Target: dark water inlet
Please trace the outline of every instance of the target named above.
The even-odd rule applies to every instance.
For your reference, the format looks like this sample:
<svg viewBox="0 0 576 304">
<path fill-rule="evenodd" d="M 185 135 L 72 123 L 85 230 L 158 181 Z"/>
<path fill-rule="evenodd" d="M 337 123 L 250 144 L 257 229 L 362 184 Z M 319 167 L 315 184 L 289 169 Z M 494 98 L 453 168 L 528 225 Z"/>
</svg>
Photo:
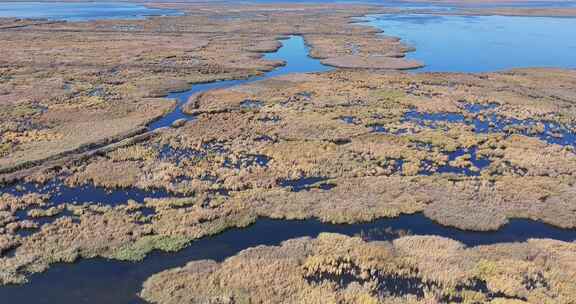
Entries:
<svg viewBox="0 0 576 304">
<path fill-rule="evenodd" d="M 145 198 L 161 198 L 178 196 L 177 194 L 171 193 L 163 189 L 144 190 L 139 188 L 109 189 L 102 187 L 98 187 L 90 184 L 74 187 L 65 186 L 58 181 L 49 183 L 45 185 L 41 185 L 29 183 L 8 186 L 0 189 L 0 194 L 7 193 L 17 196 L 21 196 L 30 193 L 46 194 L 50 196 L 48 204 L 50 206 L 59 205 L 65 203 L 102 203 L 107 205 L 114 206 L 125 203 L 129 200 L 133 200 L 142 204 Z"/>
<path fill-rule="evenodd" d="M 65 216 L 74 218 L 70 211 L 62 205 L 67 203 L 75 205 L 95 203 L 114 207 L 119 205 L 126 204 L 128 200 L 132 200 L 138 203 L 142 204 L 146 198 L 154 198 L 185 197 L 181 194 L 171 193 L 163 189 L 153 189 L 145 190 L 137 188 L 115 189 L 108 189 L 101 187 L 97 187 L 91 184 L 75 187 L 70 187 L 63 185 L 58 181 L 49 183 L 44 185 L 29 183 L 7 186 L 0 189 L 0 197 L 4 192 L 19 197 L 21 197 L 29 193 L 34 193 L 49 196 L 47 203 L 42 206 L 30 206 L 26 209 L 22 209 L 16 212 L 16 216 L 18 220 L 29 220 L 38 224 L 38 228 L 27 228 L 19 229 L 17 233 L 21 236 L 29 236 L 39 231 L 40 226 L 51 223 L 57 219 Z M 62 208 L 61 211 L 54 215 L 35 217 L 29 217 L 28 212 L 35 209 L 40 210 L 49 210 L 54 208 Z M 145 216 L 153 214 L 153 209 L 142 207 L 140 212 Z"/>
<path fill-rule="evenodd" d="M 559 125 L 553 122 L 530 119 L 521 120 L 501 117 L 493 113 L 487 114 L 484 119 L 474 118 L 468 118 L 461 114 L 457 113 L 427 113 L 415 111 L 409 111 L 404 116 L 403 121 L 409 121 L 414 122 L 422 127 L 435 128 L 439 127 L 437 123 L 458 123 L 473 127 L 474 132 L 478 134 L 494 133 L 513 134 L 518 134 L 530 137 L 535 137 L 550 144 L 556 144 L 564 146 L 576 146 L 576 133 L 571 125 L 571 127 Z M 478 113 L 471 109 L 467 109 L 471 113 Z"/>
<path fill-rule="evenodd" d="M 0 288 L 0 299 L 10 299 L 11 303 L 61 304 L 102 303 L 144 303 L 137 296 L 144 281 L 152 275 L 164 270 L 184 265 L 192 260 L 211 259 L 220 261 L 235 254 L 244 249 L 260 245 L 276 245 L 286 240 L 299 237 L 315 237 L 322 232 L 329 232 L 362 237 L 367 240 L 390 240 L 406 233 L 418 235 L 436 235 L 450 238 L 460 241 L 469 246 L 507 242 L 524 241 L 530 238 L 550 238 L 573 242 L 576 238 L 574 231 L 564 230 L 541 223 L 528 220 L 514 220 L 496 232 L 478 232 L 464 231 L 439 225 L 420 214 L 407 215 L 392 219 L 384 219 L 362 224 L 338 225 L 323 223 L 316 220 L 299 221 L 260 219 L 254 224 L 245 229 L 232 229 L 212 237 L 208 237 L 195 241 L 184 250 L 174 253 L 152 252 L 143 262 L 133 263 L 99 259 L 80 260 L 79 263 L 54 265 L 47 272 L 33 276 L 30 283 L 20 286 L 7 286 Z"/>
<path fill-rule="evenodd" d="M 326 190 L 330 189 L 329 183 L 323 183 L 329 178 L 318 176 L 316 177 L 307 177 L 298 179 L 290 180 L 283 180 L 278 183 L 279 186 L 284 187 L 291 189 L 291 191 L 296 192 L 307 190 L 309 190 L 315 185 L 322 189 Z"/>
</svg>

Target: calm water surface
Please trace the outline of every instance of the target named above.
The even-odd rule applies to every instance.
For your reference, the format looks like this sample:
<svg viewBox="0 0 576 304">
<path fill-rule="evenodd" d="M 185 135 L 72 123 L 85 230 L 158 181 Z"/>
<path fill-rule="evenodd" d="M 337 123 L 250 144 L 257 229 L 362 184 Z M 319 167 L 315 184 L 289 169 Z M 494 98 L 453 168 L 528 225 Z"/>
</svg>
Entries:
<svg viewBox="0 0 576 304">
<path fill-rule="evenodd" d="M 87 2 L 77 3 L 55 2 L 0 2 L 0 17 L 33 18 L 43 18 L 56 20 L 79 21 L 85 21 L 101 19 L 141 19 L 147 16 L 173 15 L 182 15 L 182 13 L 176 10 L 149 8 L 140 4 L 121 2 Z"/>
<path fill-rule="evenodd" d="M 236 254 L 241 250 L 260 245 L 277 245 L 286 240 L 298 237 L 315 237 L 322 232 L 330 232 L 362 237 L 368 240 L 390 240 L 396 238 L 403 232 L 443 236 L 458 240 L 469 245 L 491 244 L 500 242 L 523 241 L 529 238 L 548 237 L 568 241 L 576 239 L 574 231 L 564 230 L 540 223 L 526 220 L 513 220 L 507 225 L 496 232 L 468 232 L 441 226 L 419 214 L 402 216 L 394 219 L 383 219 L 370 223 L 346 225 L 337 225 L 322 223 L 315 220 L 300 221 L 259 219 L 255 224 L 243 229 L 233 229 L 212 237 L 207 237 L 197 241 L 185 249 L 175 253 L 153 252 L 142 262 L 134 263 L 96 259 L 82 260 L 74 264 L 53 265 L 46 273 L 34 275 L 30 283 L 22 286 L 10 286 L 0 288 L 0 299 L 10 299 L 9 303 L 60 304 L 144 303 L 137 295 L 146 279 L 152 275 L 164 270 L 184 265 L 192 260 L 211 259 L 219 261 Z"/>
<path fill-rule="evenodd" d="M 421 2 L 415 2 L 391 0 L 313 0 L 292 0 L 288 1 L 284 0 L 252 0 L 248 1 L 234 1 L 237 3 L 285 3 L 289 2 L 296 3 L 340 3 L 344 4 L 348 3 L 357 4 L 365 4 L 378 5 L 390 7 L 413 8 L 453 8 L 455 4 L 449 3 L 433 2 L 429 3 Z M 565 0 L 549 1 L 545 0 L 543 1 L 532 1 L 523 3 L 521 2 L 515 3 L 511 1 L 499 3 L 497 2 L 477 3 L 464 1 L 460 1 L 459 6 L 474 7 L 529 7 L 531 8 L 546 7 L 562 8 L 567 7 L 576 7 L 576 2 L 572 0 Z M 453 1 L 456 3 L 459 1 Z"/>
<path fill-rule="evenodd" d="M 496 16 L 449 16 L 418 14 L 364 16 L 365 23 L 383 29 L 384 34 L 399 37 L 408 44 L 417 48 L 407 56 L 424 62 L 427 66 L 417 71 L 467 72 L 482 72 L 521 67 L 553 67 L 576 68 L 576 18 L 522 17 Z"/>
</svg>

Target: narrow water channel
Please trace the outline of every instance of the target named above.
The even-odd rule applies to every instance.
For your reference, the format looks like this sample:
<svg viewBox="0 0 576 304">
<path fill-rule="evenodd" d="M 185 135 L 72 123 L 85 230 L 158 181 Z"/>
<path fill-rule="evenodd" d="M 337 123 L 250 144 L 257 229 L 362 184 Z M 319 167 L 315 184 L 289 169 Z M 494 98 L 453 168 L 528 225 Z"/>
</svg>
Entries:
<svg viewBox="0 0 576 304">
<path fill-rule="evenodd" d="M 285 65 L 266 73 L 261 76 L 252 77 L 248 79 L 219 81 L 200 84 L 194 84 L 191 89 L 182 92 L 172 93 L 166 97 L 176 99 L 178 103 L 174 110 L 160 119 L 150 124 L 148 129 L 153 130 L 158 128 L 170 126 L 175 121 L 179 119 L 190 119 L 192 118 L 182 112 L 182 107 L 187 101 L 190 96 L 215 89 L 221 89 L 253 82 L 273 77 L 294 73 L 325 72 L 332 68 L 319 63 L 321 62 L 308 56 L 309 52 L 308 47 L 301 36 L 290 36 L 288 39 L 282 40 L 282 47 L 275 52 L 267 53 L 264 56 L 265 59 L 277 61 L 284 61 Z"/>
<path fill-rule="evenodd" d="M 420 72 L 484 72 L 525 67 L 551 67 L 576 68 L 576 36 L 574 32 L 576 25 L 576 18 L 546 17 L 488 16 L 443 15 L 438 14 L 386 14 L 357 18 L 365 24 L 382 29 L 385 35 L 399 37 L 404 42 L 416 48 L 414 52 L 408 54 L 408 58 L 415 59 L 425 63 L 426 67 L 416 70 Z"/>
<path fill-rule="evenodd" d="M 315 237 L 322 232 L 330 232 L 362 237 L 367 240 L 391 240 L 405 234 L 428 235 L 436 235 L 452 238 L 471 246 L 504 242 L 523 241 L 529 238 L 547 237 L 567 241 L 575 240 L 576 236 L 572 231 L 564 230 L 540 223 L 526 220 L 513 220 L 507 225 L 496 232 L 471 232 L 440 226 L 420 214 L 415 214 L 392 219 L 383 219 L 370 223 L 346 225 L 334 225 L 312 220 L 300 221 L 261 219 L 247 228 L 229 230 L 218 235 L 197 240 L 184 250 L 174 253 L 153 252 L 142 262 L 134 263 L 97 259 L 81 260 L 77 263 L 55 265 L 46 272 L 34 275 L 28 284 L 20 286 L 8 286 L 0 288 L 0 299 L 10 299 L 10 303 L 58 304 L 109 303 L 144 303 L 137 295 L 144 281 L 152 275 L 164 270 L 184 265 L 192 260 L 211 259 L 220 261 L 250 247 L 262 245 L 277 245 L 286 240 L 298 237 Z"/>
</svg>

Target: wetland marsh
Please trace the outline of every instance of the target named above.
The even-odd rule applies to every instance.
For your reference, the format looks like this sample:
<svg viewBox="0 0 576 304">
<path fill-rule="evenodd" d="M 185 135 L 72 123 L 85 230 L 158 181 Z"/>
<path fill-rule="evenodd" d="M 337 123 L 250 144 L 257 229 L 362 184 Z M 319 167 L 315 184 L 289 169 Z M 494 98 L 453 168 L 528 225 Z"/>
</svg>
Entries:
<svg viewBox="0 0 576 304">
<path fill-rule="evenodd" d="M 570 303 L 576 294 L 572 279 L 576 273 L 576 202 L 574 198 L 576 178 L 576 72 L 571 67 L 570 37 L 559 42 L 543 29 L 550 50 L 558 51 L 551 68 L 533 67 L 547 62 L 533 60 L 538 49 L 506 61 L 455 60 L 469 45 L 449 46 L 436 37 L 430 45 L 393 32 L 396 27 L 422 34 L 419 19 L 438 24 L 434 32 L 448 34 L 481 24 L 484 32 L 506 23 L 516 30 L 533 17 L 413 16 L 402 12 L 390 19 L 390 8 L 360 4 L 253 4 L 239 5 L 163 3 L 153 7 L 183 11 L 187 15 L 140 20 L 104 20 L 77 23 L 5 19 L 0 21 L 0 35 L 7 40 L 0 76 L 1 135 L 0 181 L 0 298 L 26 303 L 235 303 L 239 302 L 338 303 Z M 492 45 L 513 51 L 526 40 L 505 27 L 498 38 L 508 43 Z M 387 16 L 373 21 L 380 30 L 356 23 L 358 15 Z M 445 71 L 488 71 L 484 73 L 449 73 Z M 441 55 L 434 47 L 444 45 Z M 438 57 L 421 56 L 429 51 Z"/>
</svg>

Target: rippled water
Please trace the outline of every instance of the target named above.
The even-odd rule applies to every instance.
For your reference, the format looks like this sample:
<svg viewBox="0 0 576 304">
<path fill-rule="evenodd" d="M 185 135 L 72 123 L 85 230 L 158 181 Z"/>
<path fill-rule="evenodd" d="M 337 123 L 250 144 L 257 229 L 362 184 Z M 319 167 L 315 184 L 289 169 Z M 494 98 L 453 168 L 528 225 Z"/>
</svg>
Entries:
<svg viewBox="0 0 576 304">
<path fill-rule="evenodd" d="M 150 8 L 140 4 L 124 2 L 80 2 L 76 3 L 68 2 L 0 2 L 0 17 L 33 18 L 43 18 L 56 20 L 79 21 L 85 21 L 101 19 L 140 19 L 149 16 L 156 16 L 167 15 L 171 16 L 178 15 L 182 15 L 182 13 L 176 10 Z"/>
<path fill-rule="evenodd" d="M 552 67 L 575 68 L 576 64 L 576 18 L 524 17 L 496 16 L 453 16 L 418 14 L 391 14 L 359 18 L 369 24 L 383 30 L 385 35 L 400 37 L 407 44 L 416 47 L 416 51 L 408 54 L 408 58 L 416 59 L 423 62 L 427 65 L 419 71 L 466 72 L 482 72 L 521 67 Z"/>
</svg>

